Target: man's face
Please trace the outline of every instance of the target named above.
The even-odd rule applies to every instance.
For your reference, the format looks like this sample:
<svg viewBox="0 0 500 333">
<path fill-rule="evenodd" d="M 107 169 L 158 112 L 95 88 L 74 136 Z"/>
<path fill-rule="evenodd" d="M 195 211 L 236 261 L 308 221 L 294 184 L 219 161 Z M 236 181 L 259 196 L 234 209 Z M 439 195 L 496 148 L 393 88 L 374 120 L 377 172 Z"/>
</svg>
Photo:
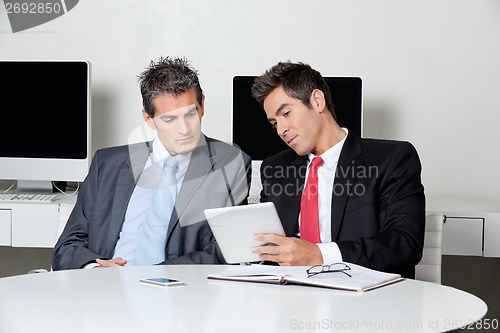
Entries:
<svg viewBox="0 0 500 333">
<path fill-rule="evenodd" d="M 277 133 L 287 145 L 291 147 L 297 154 L 301 156 L 315 151 L 317 146 L 319 133 L 318 134 L 319 124 L 321 118 L 318 112 L 314 109 L 310 109 L 305 106 L 301 100 L 290 97 L 285 92 L 281 86 L 272 91 L 265 99 L 263 105 L 269 122 L 276 129 Z"/>
<path fill-rule="evenodd" d="M 197 147 L 201 133 L 201 119 L 204 114 L 204 99 L 200 105 L 197 101 L 195 89 L 191 89 L 179 96 L 163 95 L 154 98 L 152 102 L 155 111 L 154 118 L 150 118 L 143 109 L 143 116 L 150 128 L 156 131 L 159 139 L 172 156 L 182 153 L 186 153 L 193 150 Z"/>
</svg>

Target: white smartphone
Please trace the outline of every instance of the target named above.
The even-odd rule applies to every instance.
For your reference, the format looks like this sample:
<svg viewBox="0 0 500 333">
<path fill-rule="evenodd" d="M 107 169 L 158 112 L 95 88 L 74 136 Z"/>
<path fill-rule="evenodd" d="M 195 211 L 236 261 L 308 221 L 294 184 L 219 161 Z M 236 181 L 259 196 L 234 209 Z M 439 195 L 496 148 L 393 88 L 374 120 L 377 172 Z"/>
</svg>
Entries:
<svg viewBox="0 0 500 333">
<path fill-rule="evenodd" d="M 181 286 L 185 285 L 185 283 L 181 281 L 173 279 L 161 277 L 157 277 L 159 278 L 152 278 L 140 279 L 141 284 L 142 283 L 151 285 L 164 287 Z"/>
</svg>

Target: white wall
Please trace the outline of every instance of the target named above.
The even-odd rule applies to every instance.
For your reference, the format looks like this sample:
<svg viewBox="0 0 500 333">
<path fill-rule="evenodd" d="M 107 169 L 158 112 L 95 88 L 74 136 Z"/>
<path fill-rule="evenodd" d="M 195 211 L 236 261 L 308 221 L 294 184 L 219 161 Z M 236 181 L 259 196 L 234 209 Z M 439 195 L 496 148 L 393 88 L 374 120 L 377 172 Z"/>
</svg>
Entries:
<svg viewBox="0 0 500 333">
<path fill-rule="evenodd" d="M 497 170 L 500 160 L 496 147 L 500 140 L 497 126 L 500 122 L 500 100 L 497 96 L 500 86 L 500 0 L 317 0 L 313 1 L 299 0 L 196 1 L 178 0 L 84 0 L 68 13 L 52 21 L 24 32 L 12 34 L 4 7 L 0 6 L 0 59 L 88 59 L 92 64 L 93 113 L 92 130 L 93 149 L 139 140 L 137 135 L 130 136 L 142 122 L 140 113 L 141 103 L 136 76 L 151 60 L 161 55 L 186 56 L 200 72 L 201 82 L 206 94 L 206 115 L 204 119 L 204 132 L 224 140 L 231 140 L 231 84 L 233 75 L 258 75 L 278 61 L 288 59 L 309 63 L 326 76 L 362 76 L 364 84 L 364 136 L 408 140 L 416 146 L 423 164 L 423 180 L 426 190 L 429 210 L 500 212 L 500 174 Z M 14 124 L 1 124 L 5 128 Z"/>
</svg>

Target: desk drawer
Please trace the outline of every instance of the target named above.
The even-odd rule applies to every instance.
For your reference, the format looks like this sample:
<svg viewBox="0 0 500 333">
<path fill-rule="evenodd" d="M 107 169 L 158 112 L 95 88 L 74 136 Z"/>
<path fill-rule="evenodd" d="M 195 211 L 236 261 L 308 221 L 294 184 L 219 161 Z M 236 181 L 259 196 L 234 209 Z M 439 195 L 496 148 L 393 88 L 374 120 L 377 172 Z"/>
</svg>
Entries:
<svg viewBox="0 0 500 333">
<path fill-rule="evenodd" d="M 12 232 L 11 234 L 12 226 L 11 228 L 12 222 L 12 214 L 10 209 L 0 209 L 0 246 L 11 246 L 12 243 L 11 238 Z"/>
<path fill-rule="evenodd" d="M 446 222 L 443 227 L 442 240 L 442 255 L 460 255 L 483 256 L 483 236 L 484 218 L 476 217 L 462 217 L 448 216 L 447 214 Z"/>
</svg>

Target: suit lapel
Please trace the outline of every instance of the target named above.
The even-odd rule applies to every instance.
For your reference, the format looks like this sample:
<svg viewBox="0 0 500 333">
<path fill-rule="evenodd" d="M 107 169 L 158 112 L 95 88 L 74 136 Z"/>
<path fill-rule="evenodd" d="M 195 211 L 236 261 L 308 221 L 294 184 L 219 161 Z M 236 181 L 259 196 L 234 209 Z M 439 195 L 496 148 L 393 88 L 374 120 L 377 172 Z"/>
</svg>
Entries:
<svg viewBox="0 0 500 333">
<path fill-rule="evenodd" d="M 211 171 L 215 166 L 214 158 L 216 154 L 214 146 L 210 144 L 202 134 L 198 147 L 193 152 L 188 167 L 187 171 L 182 184 L 181 189 L 175 203 L 175 208 L 173 213 L 171 222 L 168 229 L 167 239 L 175 226 L 178 222 L 186 208 L 189 204 L 197 190 Z"/>
<path fill-rule="evenodd" d="M 362 152 L 361 146 L 358 138 L 351 133 L 347 137 L 340 155 L 336 171 L 332 196 L 332 201 L 331 205 L 332 209 L 331 218 L 331 229 L 332 241 L 337 241 L 339 230 L 341 226 L 343 218 L 348 197 L 351 195 L 355 184 L 358 167 L 363 165 L 364 161 L 360 156 Z"/>
<path fill-rule="evenodd" d="M 130 198 L 137 182 L 148 158 L 150 153 L 150 143 L 146 142 L 145 144 L 129 145 L 129 153 L 130 159 L 122 164 L 121 168 L 118 173 L 116 188 L 114 194 L 113 204 L 111 212 L 109 233 L 108 234 L 107 252 L 108 256 L 111 256 L 115 248 L 117 240 L 119 236 L 127 209 Z"/>
<path fill-rule="evenodd" d="M 305 181 L 305 177 L 307 165 L 307 156 L 295 156 L 290 163 L 295 167 L 295 171 L 287 171 L 282 186 L 283 191 L 287 192 L 282 197 L 282 202 L 284 214 L 284 224 L 285 234 L 288 236 L 295 236 L 298 231 L 298 222 L 300 211 L 300 205 L 301 197 Z"/>
</svg>

